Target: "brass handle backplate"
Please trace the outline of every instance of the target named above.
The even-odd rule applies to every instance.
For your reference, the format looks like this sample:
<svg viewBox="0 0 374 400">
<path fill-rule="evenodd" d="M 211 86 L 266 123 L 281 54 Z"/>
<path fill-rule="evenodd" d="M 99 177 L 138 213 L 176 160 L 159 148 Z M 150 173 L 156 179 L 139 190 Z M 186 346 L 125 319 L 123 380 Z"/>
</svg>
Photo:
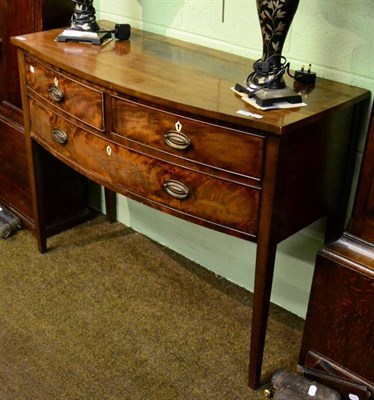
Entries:
<svg viewBox="0 0 374 400">
<path fill-rule="evenodd" d="M 62 145 L 66 144 L 68 140 L 68 137 L 66 133 L 62 130 L 58 128 L 56 128 L 52 130 L 52 136 L 55 142 Z"/>
<path fill-rule="evenodd" d="M 191 146 L 191 141 L 189 137 L 185 134 L 181 132 L 174 130 L 168 130 L 164 135 L 164 140 L 167 145 L 175 149 L 180 150 L 185 150 Z"/>
<path fill-rule="evenodd" d="M 59 103 L 63 101 L 64 97 L 64 93 L 63 92 L 58 86 L 54 85 L 52 86 L 50 86 L 48 90 L 49 97 L 54 101 Z"/>
<path fill-rule="evenodd" d="M 180 182 L 175 180 L 168 180 L 163 183 L 163 187 L 166 193 L 167 193 L 173 197 L 179 199 L 184 199 L 188 197 L 190 193 L 190 192 L 187 186 Z"/>
</svg>

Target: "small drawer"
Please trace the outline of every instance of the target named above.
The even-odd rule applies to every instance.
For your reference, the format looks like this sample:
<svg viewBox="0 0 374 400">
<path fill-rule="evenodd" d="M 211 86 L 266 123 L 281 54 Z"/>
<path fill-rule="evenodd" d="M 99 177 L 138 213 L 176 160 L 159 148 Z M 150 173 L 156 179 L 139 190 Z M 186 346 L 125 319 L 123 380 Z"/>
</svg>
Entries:
<svg viewBox="0 0 374 400">
<path fill-rule="evenodd" d="M 104 95 L 102 91 L 97 90 L 52 69 L 42 64 L 30 57 L 26 57 L 26 72 L 27 86 L 38 96 L 49 102 L 73 117 L 101 131 L 104 131 Z"/>
<path fill-rule="evenodd" d="M 92 133 L 85 130 L 52 112 L 50 109 L 34 99 L 29 97 L 28 101 L 29 105 L 31 137 L 48 149 L 53 155 L 61 159 L 69 165 L 81 172 L 92 179 L 97 180 L 101 183 L 104 181 L 110 181 L 111 177 L 105 151 L 106 146 L 103 140 L 102 149 L 98 149 L 98 146 L 92 146 L 97 136 Z M 97 139 L 95 143 L 100 141 Z"/>
<path fill-rule="evenodd" d="M 155 149 L 194 161 L 209 166 L 260 180 L 262 173 L 264 138 L 260 136 L 222 127 L 188 118 L 113 96 L 111 100 L 112 126 L 112 131 L 116 134 L 123 136 L 128 139 Z"/>
<path fill-rule="evenodd" d="M 118 192 L 146 203 L 154 207 L 169 210 L 171 213 L 218 230 L 225 230 L 230 229 L 240 234 L 254 237 L 256 234 L 260 193 L 258 189 L 215 177 L 163 161 L 128 149 L 78 127 L 53 113 L 33 99 L 29 99 L 30 109 L 31 131 L 34 139 L 46 146 L 54 154 L 89 177 L 103 184 L 107 182 Z"/>
</svg>

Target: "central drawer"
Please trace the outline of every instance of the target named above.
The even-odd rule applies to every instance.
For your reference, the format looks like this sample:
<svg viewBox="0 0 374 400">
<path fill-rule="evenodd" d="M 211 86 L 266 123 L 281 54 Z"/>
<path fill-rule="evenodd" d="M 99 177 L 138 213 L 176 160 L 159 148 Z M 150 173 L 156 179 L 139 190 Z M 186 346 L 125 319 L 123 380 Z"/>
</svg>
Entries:
<svg viewBox="0 0 374 400">
<path fill-rule="evenodd" d="M 116 134 L 159 151 L 233 173 L 260 180 L 262 175 L 262 170 L 264 147 L 264 140 L 261 136 L 223 127 L 189 118 L 121 98 L 112 96 L 111 101 L 112 131 Z"/>
<path fill-rule="evenodd" d="M 27 86 L 35 95 L 40 97 L 71 116 L 101 131 L 104 131 L 104 96 L 103 91 L 96 89 L 81 82 L 71 78 L 45 65 L 30 57 L 26 57 L 26 74 Z"/>
<path fill-rule="evenodd" d="M 30 98 L 29 102 L 32 137 L 65 162 L 99 183 L 106 184 L 118 192 L 146 203 L 156 208 L 168 208 L 172 213 L 218 230 L 230 229 L 248 236 L 255 236 L 257 229 L 257 217 L 260 198 L 260 190 L 169 163 L 142 153 L 133 151 L 83 129 L 58 116 L 38 102 Z"/>
</svg>

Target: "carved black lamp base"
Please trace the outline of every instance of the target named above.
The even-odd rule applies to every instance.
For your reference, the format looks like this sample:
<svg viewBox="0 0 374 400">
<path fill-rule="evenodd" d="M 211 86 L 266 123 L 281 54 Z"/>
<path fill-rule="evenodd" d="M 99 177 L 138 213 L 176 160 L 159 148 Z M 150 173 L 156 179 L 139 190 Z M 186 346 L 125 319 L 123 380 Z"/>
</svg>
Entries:
<svg viewBox="0 0 374 400">
<path fill-rule="evenodd" d="M 60 42 L 65 42 L 69 41 L 90 43 L 98 45 L 102 44 L 106 39 L 111 38 L 111 32 L 101 32 L 99 26 L 96 21 L 95 13 L 95 9 L 93 6 L 93 0 L 72 0 L 75 6 L 71 21 L 70 27 L 57 36 L 56 40 Z"/>
</svg>

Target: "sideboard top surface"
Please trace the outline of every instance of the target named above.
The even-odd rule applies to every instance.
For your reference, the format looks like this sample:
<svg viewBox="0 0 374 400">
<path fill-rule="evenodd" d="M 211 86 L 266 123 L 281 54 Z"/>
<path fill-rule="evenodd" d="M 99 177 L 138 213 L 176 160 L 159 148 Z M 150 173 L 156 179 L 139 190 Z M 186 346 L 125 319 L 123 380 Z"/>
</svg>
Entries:
<svg viewBox="0 0 374 400">
<path fill-rule="evenodd" d="M 243 102 L 240 97 L 230 90 L 237 82 L 241 84 L 252 70 L 252 60 L 239 56 L 132 28 L 131 38 L 127 41 L 113 40 L 102 46 L 80 43 L 63 43 L 55 41 L 56 36 L 61 32 L 61 28 L 12 38 L 12 43 L 35 56 L 82 78 L 89 76 L 91 81 L 104 87 L 141 100 L 152 102 L 162 106 L 220 121 L 224 121 L 274 134 L 283 134 L 305 123 L 322 117 L 332 111 L 346 108 L 369 97 L 367 90 L 319 78 L 315 87 L 305 100 L 308 106 L 293 109 L 265 111 L 258 110 Z M 244 117 L 236 113 L 240 109 L 261 114 L 263 118 Z M 285 76 L 288 87 L 292 87 L 293 83 L 291 78 Z"/>
</svg>

